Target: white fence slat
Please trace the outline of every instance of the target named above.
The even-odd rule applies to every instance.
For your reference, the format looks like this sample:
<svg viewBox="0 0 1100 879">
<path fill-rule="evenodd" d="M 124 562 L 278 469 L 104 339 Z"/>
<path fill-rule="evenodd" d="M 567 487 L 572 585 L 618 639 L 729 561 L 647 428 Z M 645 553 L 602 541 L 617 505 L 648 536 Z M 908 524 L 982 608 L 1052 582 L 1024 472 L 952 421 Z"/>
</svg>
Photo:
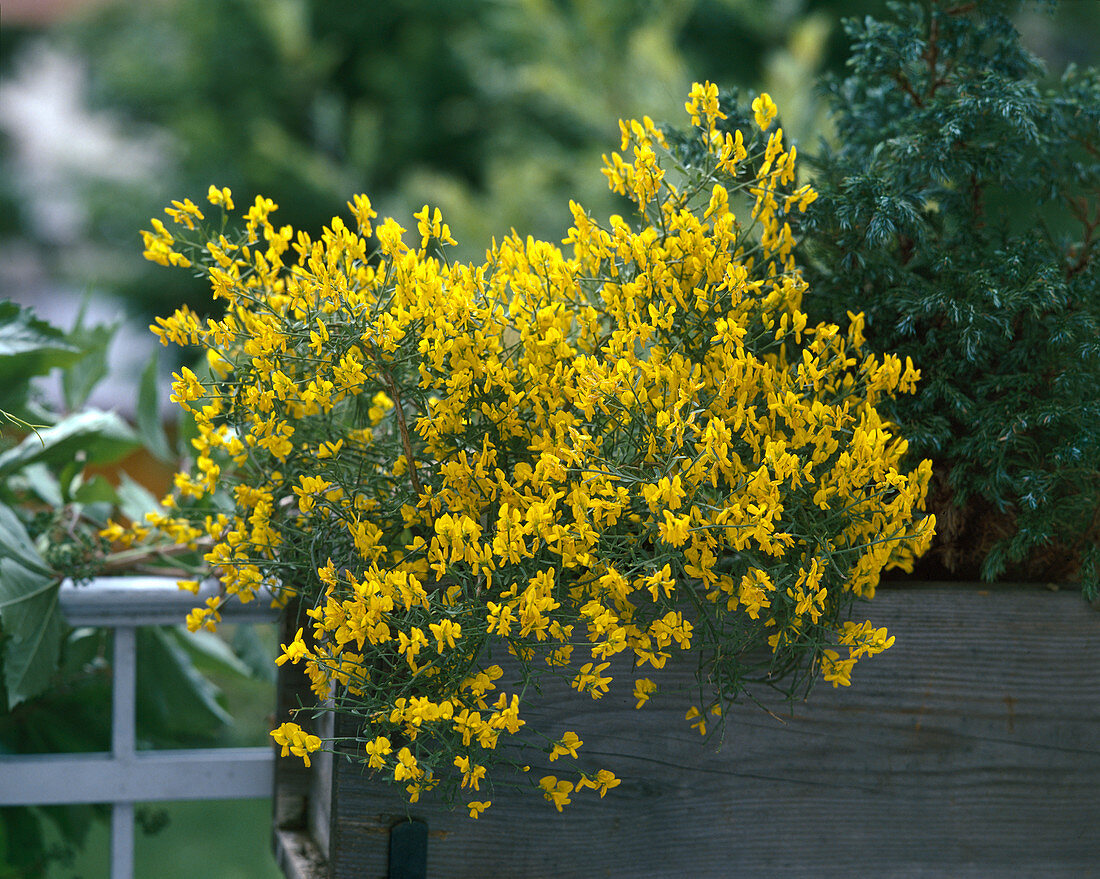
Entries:
<svg viewBox="0 0 1100 879">
<path fill-rule="evenodd" d="M 136 750 L 135 726 L 136 720 L 136 632 L 134 626 L 115 626 L 112 668 L 112 752 L 117 759 L 124 760 L 132 756 Z"/>
<path fill-rule="evenodd" d="M 130 802 L 117 802 L 112 805 L 110 847 L 110 879 L 133 879 L 134 873 L 134 805 Z"/>
<path fill-rule="evenodd" d="M 274 773 L 274 749 L 266 747 L 139 751 L 126 761 L 107 753 L 30 755 L 0 758 L 0 805 L 42 805 L 76 803 L 144 802 L 266 797 L 272 794 Z"/>
<path fill-rule="evenodd" d="M 70 581 L 63 581 L 58 600 L 69 625 L 102 627 L 182 624 L 190 609 L 204 605 L 206 599 L 218 595 L 217 581 L 205 581 L 197 595 L 178 588 L 175 580 L 158 577 L 101 577 L 86 585 L 77 586 Z M 234 599 L 226 604 L 220 611 L 226 622 L 270 622 L 277 619 L 278 611 L 270 607 L 269 600 L 259 599 L 243 604 Z"/>
</svg>

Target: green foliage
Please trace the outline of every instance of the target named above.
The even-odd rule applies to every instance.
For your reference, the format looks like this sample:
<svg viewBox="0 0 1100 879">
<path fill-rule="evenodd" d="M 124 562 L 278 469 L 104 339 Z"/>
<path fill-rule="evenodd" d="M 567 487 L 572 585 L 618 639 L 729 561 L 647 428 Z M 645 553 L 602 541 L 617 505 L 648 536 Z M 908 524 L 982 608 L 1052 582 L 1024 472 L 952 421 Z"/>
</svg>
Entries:
<svg viewBox="0 0 1100 879">
<path fill-rule="evenodd" d="M 37 248 L 53 275 L 124 294 L 138 311 L 164 315 L 184 301 L 203 314 L 215 308 L 204 285 L 186 276 L 163 278 L 135 255 L 134 232 L 170 198 L 184 192 L 198 199 L 215 179 L 249 202 L 260 191 L 280 204 L 280 216 L 298 228 L 321 228 L 351 192 L 367 192 L 384 213 L 406 217 L 427 202 L 438 206 L 468 242 L 488 241 L 508 228 L 556 241 L 569 225 L 568 198 L 575 198 L 601 216 L 624 208 L 588 170 L 615 135 L 614 119 L 677 114 L 690 81 L 729 75 L 741 82 L 774 80 L 772 91 L 791 114 L 811 96 L 804 79 L 817 70 L 835 13 L 866 0 L 828 0 L 806 21 L 807 0 L 776 4 L 767 0 L 583 0 L 471 0 L 461 3 L 421 0 L 363 3 L 353 0 L 162 0 L 103 4 L 47 36 L 50 47 L 69 49 L 85 62 L 92 109 L 156 162 L 155 173 L 121 176 L 71 171 L 67 179 L 85 222 L 79 232 L 82 246 Z M 27 218 L 33 197 L 12 184 Z M 481 259 L 481 251 L 466 250 L 461 259 Z"/>
<path fill-rule="evenodd" d="M 889 20 L 850 20 L 845 25 L 853 47 L 849 75 L 824 82 L 837 130 L 836 144 L 816 158 L 819 194 L 803 247 L 817 310 L 844 325 L 850 313 L 864 312 L 867 337 L 873 348 L 911 356 L 924 375 L 917 395 L 898 399 L 891 414 L 909 439 L 913 458 L 932 457 L 938 474 L 939 562 L 950 570 L 972 575 L 971 561 L 989 581 L 1002 576 L 1080 580 L 1095 591 L 1100 553 L 1100 319 L 1100 73 L 1070 67 L 1060 80 L 1048 85 L 1040 62 L 1023 49 L 1003 4 L 934 5 L 894 4 Z"/>
<path fill-rule="evenodd" d="M 54 578 L 25 568 L 9 559 L 0 559 L 0 610 L 5 633 L 3 666 L 5 686 L 9 708 L 46 688 L 54 671 L 61 639 L 62 625 L 58 608 L 59 582 Z"/>
<path fill-rule="evenodd" d="M 65 340 L 61 331 L 39 320 L 29 310 L 4 300 L 0 305 L 0 408 L 4 414 L 18 418 L 28 417 L 27 410 L 29 383 L 31 377 L 45 374 L 54 368 L 70 364 L 79 359 L 80 353 L 77 348 Z"/>
<path fill-rule="evenodd" d="M 67 335 L 9 303 L 0 303 L 0 370 L 8 404 L 47 423 L 18 442 L 2 437 L 10 447 L 0 454 L 0 753 L 37 753 L 108 750 L 110 737 L 109 635 L 103 630 L 68 628 L 59 609 L 59 589 L 63 577 L 79 583 L 120 564 L 150 561 L 114 552 L 99 532 L 116 509 L 137 520 L 157 503 L 147 490 L 121 473 L 118 487 L 87 468 L 112 464 L 140 446 L 139 436 L 116 414 L 89 409 L 62 414 L 49 411 L 36 398 L 30 379 L 55 367 L 64 367 L 61 384 L 67 405 L 79 408 L 106 370 L 106 351 L 114 337 L 114 328 L 85 326 L 82 319 Z M 221 640 L 193 638 L 182 628 L 140 628 L 137 640 L 137 734 L 148 745 L 191 746 L 225 738 L 232 725 L 222 693 L 208 676 L 246 678 L 252 673 Z M 0 809 L 0 877 L 38 877 L 54 862 L 68 862 L 84 840 L 94 819 L 106 817 L 104 809 L 88 806 Z M 174 455 L 155 416 L 142 419 L 141 433 L 160 455 Z M 152 366 L 143 381 L 142 402 L 152 413 L 158 412 Z M 263 648 L 246 643 L 252 653 Z M 46 833 L 46 822 L 57 832 Z"/>
</svg>

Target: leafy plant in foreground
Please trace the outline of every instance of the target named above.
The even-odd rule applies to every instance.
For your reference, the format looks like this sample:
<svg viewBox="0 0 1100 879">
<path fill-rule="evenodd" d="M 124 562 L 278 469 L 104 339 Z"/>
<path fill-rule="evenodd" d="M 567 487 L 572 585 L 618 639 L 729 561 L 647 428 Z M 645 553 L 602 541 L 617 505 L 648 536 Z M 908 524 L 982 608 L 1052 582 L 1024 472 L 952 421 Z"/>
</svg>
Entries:
<svg viewBox="0 0 1100 879">
<path fill-rule="evenodd" d="M 115 332 L 111 327 L 86 327 L 80 319 L 72 332 L 63 333 L 11 302 L 0 302 L 0 401 L 4 412 L 28 432 L 22 439 L 11 436 L 15 427 L 5 424 L 0 447 L 0 755 L 109 750 L 111 636 L 107 630 L 69 627 L 60 610 L 59 595 L 63 579 L 81 582 L 157 559 L 160 553 L 115 554 L 99 532 L 118 510 L 139 519 L 157 503 L 144 488 L 121 473 L 116 486 L 100 472 L 140 447 L 168 448 L 156 417 L 138 434 L 114 413 L 88 408 L 87 397 L 107 371 L 106 352 Z M 137 731 L 140 742 L 161 745 L 194 745 L 224 733 L 231 721 L 218 688 L 195 668 L 241 674 L 241 664 L 228 662 L 224 646 L 190 635 L 181 627 L 143 627 L 137 634 Z M 0 808 L 0 876 L 27 879 L 44 876 L 50 864 L 69 862 L 95 820 L 106 820 L 105 808 L 86 805 Z M 56 412 L 39 398 L 32 380 L 59 369 L 66 412 Z M 143 383 L 142 400 L 153 413 L 155 369 L 152 363 Z M 59 840 L 51 845 L 46 825 L 52 825 Z"/>
</svg>

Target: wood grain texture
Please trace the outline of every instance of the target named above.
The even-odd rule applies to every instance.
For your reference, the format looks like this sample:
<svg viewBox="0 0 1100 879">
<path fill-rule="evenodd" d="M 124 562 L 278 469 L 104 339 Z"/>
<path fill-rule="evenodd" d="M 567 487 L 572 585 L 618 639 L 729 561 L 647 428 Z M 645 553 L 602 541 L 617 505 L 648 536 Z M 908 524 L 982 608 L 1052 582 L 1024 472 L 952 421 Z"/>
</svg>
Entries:
<svg viewBox="0 0 1100 879">
<path fill-rule="evenodd" d="M 748 704 L 729 713 L 724 744 L 704 744 L 682 719 L 689 699 L 670 695 L 668 676 L 655 677 L 663 689 L 644 710 L 635 712 L 627 676 L 599 703 L 567 691 L 546 694 L 523 715 L 557 730 L 575 729 L 585 741 L 576 769 L 610 768 L 623 782 L 603 799 L 586 790 L 561 814 L 531 791 L 481 791 L 494 805 L 477 821 L 427 805 L 407 807 L 395 794 L 365 778 L 359 765 L 335 760 L 332 795 L 330 879 L 382 879 L 386 874 L 388 828 L 409 816 L 425 819 L 429 828 L 428 877 L 763 877 L 1082 877 L 1100 872 L 1100 615 L 1073 593 L 1001 586 L 987 589 L 934 585 L 882 588 L 866 614 L 898 637 L 892 650 L 857 666 L 852 688 L 818 687 L 806 704 L 770 703 L 776 718 Z M 534 764 L 531 775 L 568 777 L 573 760 Z M 673 671 L 689 687 L 690 667 Z"/>
</svg>

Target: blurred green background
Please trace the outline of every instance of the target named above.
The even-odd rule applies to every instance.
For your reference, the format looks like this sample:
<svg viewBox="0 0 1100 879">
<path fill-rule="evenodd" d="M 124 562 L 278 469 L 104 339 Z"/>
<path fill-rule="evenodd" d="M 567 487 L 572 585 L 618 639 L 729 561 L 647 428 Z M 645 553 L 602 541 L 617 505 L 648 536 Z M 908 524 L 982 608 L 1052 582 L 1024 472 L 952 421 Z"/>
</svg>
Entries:
<svg viewBox="0 0 1100 879">
<path fill-rule="evenodd" d="M 805 148 L 829 131 L 813 86 L 817 73 L 842 70 L 847 51 L 838 20 L 847 15 L 882 14 L 885 0 L 285 0 L 156 0 L 152 2 L 21 0 L 4 4 L 0 108 L 0 284 L 25 298 L 88 290 L 120 297 L 143 318 L 172 310 L 183 301 L 209 312 L 211 300 L 201 283 L 142 261 L 137 233 L 172 198 L 202 198 L 211 182 L 232 187 L 240 205 L 262 193 L 280 204 L 280 221 L 315 231 L 356 192 L 368 193 L 381 213 L 404 222 L 426 202 L 440 207 L 459 241 L 459 257 L 480 258 L 491 238 L 512 229 L 557 241 L 569 224 L 568 199 L 575 198 L 599 216 L 615 208 L 600 169 L 600 155 L 618 145 L 617 119 L 644 115 L 682 125 L 683 103 L 691 81 L 704 79 L 774 95 L 788 133 Z M 1100 41 L 1100 3 L 1068 1 L 1051 12 L 1050 4 L 1030 3 L 1017 17 L 1030 45 L 1058 73 L 1069 60 L 1088 61 Z"/>
<path fill-rule="evenodd" d="M 330 221 L 353 193 L 366 192 L 380 212 L 409 226 L 412 213 L 425 203 L 440 206 L 459 243 L 459 258 L 480 258 L 490 240 L 510 230 L 559 241 L 569 224 L 568 199 L 576 199 L 599 216 L 620 209 L 600 172 L 600 154 L 618 148 L 618 118 L 650 115 L 657 123 L 685 124 L 683 102 L 693 80 L 773 95 L 788 133 L 807 152 L 830 131 L 813 83 L 823 71 L 841 72 L 848 53 L 838 21 L 845 16 L 881 15 L 885 0 L 191 0 L 7 0 L 0 9 L 0 298 L 15 298 L 64 326 L 67 305 L 89 293 L 100 308 L 136 316 L 126 347 L 153 346 L 142 325 L 185 302 L 204 314 L 214 307 L 202 282 L 143 261 L 138 231 L 172 198 L 202 199 L 210 183 L 231 187 L 240 206 L 262 193 L 280 204 L 279 221 L 313 231 Z M 138 842 L 138 876 L 273 876 L 268 802 L 167 806 L 168 827 Z M 1068 63 L 1095 64 L 1100 43 L 1100 2 L 1024 5 L 1015 18 L 1027 44 L 1057 76 Z M 237 725 L 218 744 L 263 743 L 269 726 L 270 682 L 231 675 L 219 681 Z M 83 858 L 51 877 L 106 876 L 106 826 L 97 825 Z M 118 381 L 115 404 L 132 410 L 125 381 Z M 147 810 L 156 824 L 161 807 Z"/>
</svg>

